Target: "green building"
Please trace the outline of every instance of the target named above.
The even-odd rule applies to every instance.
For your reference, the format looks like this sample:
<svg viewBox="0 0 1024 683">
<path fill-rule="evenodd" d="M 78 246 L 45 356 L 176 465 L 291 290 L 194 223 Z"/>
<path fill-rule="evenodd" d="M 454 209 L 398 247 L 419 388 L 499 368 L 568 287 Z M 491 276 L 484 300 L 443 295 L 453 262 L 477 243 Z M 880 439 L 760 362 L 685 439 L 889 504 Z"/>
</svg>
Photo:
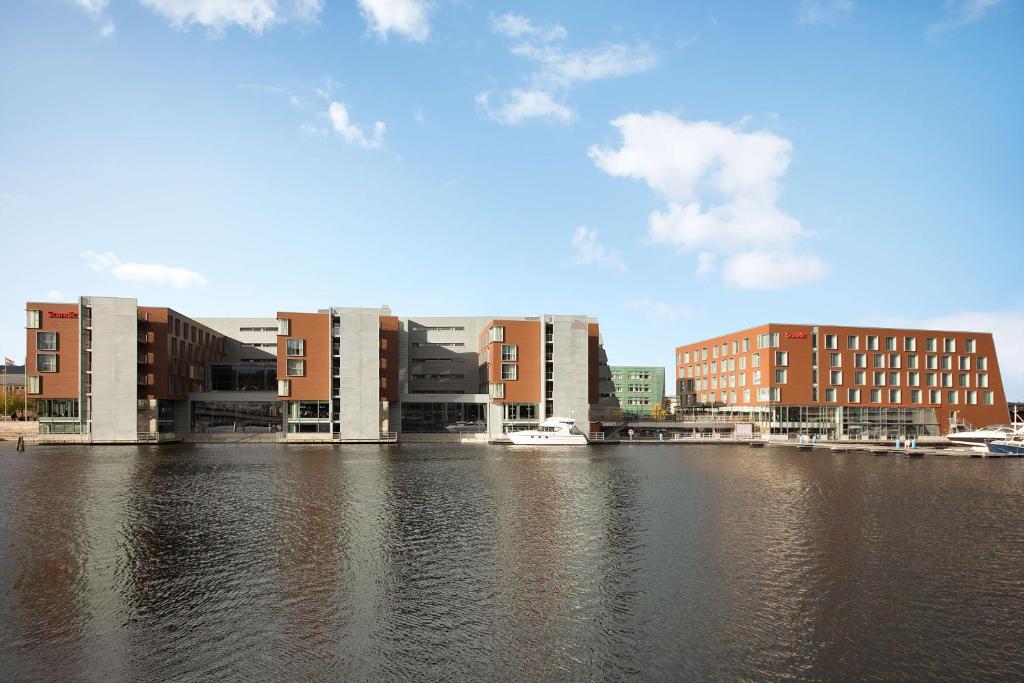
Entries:
<svg viewBox="0 0 1024 683">
<path fill-rule="evenodd" d="M 611 378 L 615 388 L 614 396 L 620 409 L 624 412 L 644 414 L 651 414 L 655 407 L 663 405 L 665 394 L 665 367 L 629 366 L 610 366 Z"/>
</svg>

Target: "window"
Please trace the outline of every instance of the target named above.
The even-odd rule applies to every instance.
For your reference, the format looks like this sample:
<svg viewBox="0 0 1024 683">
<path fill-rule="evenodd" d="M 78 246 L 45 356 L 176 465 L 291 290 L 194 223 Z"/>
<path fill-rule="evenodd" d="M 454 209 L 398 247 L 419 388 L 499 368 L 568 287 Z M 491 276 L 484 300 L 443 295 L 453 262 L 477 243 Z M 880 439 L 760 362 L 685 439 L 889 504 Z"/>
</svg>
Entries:
<svg viewBox="0 0 1024 683">
<path fill-rule="evenodd" d="M 885 355 L 883 354 L 877 353 L 873 355 L 873 368 L 885 368 Z"/>
<path fill-rule="evenodd" d="M 286 359 L 286 375 L 292 377 L 301 377 L 305 375 L 305 361 L 300 359 Z"/>
<path fill-rule="evenodd" d="M 291 338 L 286 340 L 286 356 L 304 356 L 304 339 L 295 339 Z"/>
<path fill-rule="evenodd" d="M 778 365 L 784 366 L 788 365 L 788 352 L 782 351 L 775 351 L 775 364 Z"/>
<path fill-rule="evenodd" d="M 741 370 L 745 370 L 746 368 L 746 362 L 747 358 L 745 356 L 741 356 L 740 358 L 739 356 L 739 369 Z"/>
<path fill-rule="evenodd" d="M 870 403 L 881 403 L 881 389 L 877 388 L 872 388 L 870 391 Z"/>
<path fill-rule="evenodd" d="M 834 403 L 837 402 L 837 389 L 830 387 L 825 389 L 825 398 L 826 402 L 830 402 Z"/>
<path fill-rule="evenodd" d="M 775 384 L 787 384 L 787 370 L 784 368 L 780 368 L 775 370 Z"/>
<path fill-rule="evenodd" d="M 948 388 L 953 386 L 952 373 L 948 372 L 942 372 L 941 375 L 941 383 L 942 387 Z"/>
<path fill-rule="evenodd" d="M 940 365 L 941 369 L 948 370 L 952 368 L 952 360 L 950 356 L 940 356 Z"/>
<path fill-rule="evenodd" d="M 969 387 L 970 385 L 969 377 L 969 373 L 959 373 L 959 378 L 958 376 L 959 381 L 958 386 L 963 388 L 964 387 Z"/>
<path fill-rule="evenodd" d="M 976 366 L 977 370 L 988 370 L 987 363 L 987 357 L 983 356 L 978 356 L 976 360 Z"/>
<path fill-rule="evenodd" d="M 27 394 L 41 394 L 41 377 L 37 375 L 29 375 L 28 378 Z"/>
<path fill-rule="evenodd" d="M 854 366 L 857 368 L 867 368 L 867 354 L 862 353 L 858 353 L 854 355 Z"/>
<path fill-rule="evenodd" d="M 57 372 L 57 365 L 58 363 L 56 354 L 37 354 L 36 358 L 37 372 L 47 372 L 52 373 Z"/>
<path fill-rule="evenodd" d="M 993 405 L 993 391 L 983 391 L 983 403 L 986 405 Z"/>
<path fill-rule="evenodd" d="M 926 386 L 932 387 L 936 386 L 936 373 L 932 372 L 926 372 L 925 375 L 925 380 Z"/>
<path fill-rule="evenodd" d="M 50 331 L 38 331 L 36 334 L 36 350 L 53 351 L 57 350 L 57 333 Z"/>
<path fill-rule="evenodd" d="M 919 373 L 915 371 L 913 372 L 908 372 L 907 377 L 908 381 L 907 382 L 908 386 L 916 387 L 920 385 Z"/>
<path fill-rule="evenodd" d="M 901 391 L 898 389 L 890 389 L 889 392 L 888 403 L 901 403 Z"/>
<path fill-rule="evenodd" d="M 934 390 L 929 390 L 929 402 L 932 404 L 941 404 L 941 391 L 932 389 Z"/>
<path fill-rule="evenodd" d="M 755 370 L 752 374 L 752 383 L 756 385 L 761 384 L 761 370 Z"/>
<path fill-rule="evenodd" d="M 859 339 L 857 335 L 848 335 L 847 340 L 847 350 L 857 350 L 859 347 Z"/>
<path fill-rule="evenodd" d="M 501 363 L 501 376 L 502 380 L 517 380 L 517 365 L 512 363 Z"/>
<path fill-rule="evenodd" d="M 977 391 L 973 390 L 969 390 L 965 392 L 965 403 L 971 405 L 977 405 Z"/>
<path fill-rule="evenodd" d="M 751 368 L 760 368 L 760 353 L 754 353 L 751 358 Z"/>
<path fill-rule="evenodd" d="M 860 389 L 850 388 L 852 389 L 848 389 L 848 402 L 853 403 L 860 403 Z"/>
<path fill-rule="evenodd" d="M 922 397 L 921 390 L 916 389 L 910 391 L 910 397 L 911 403 L 918 404 L 922 403 Z"/>
<path fill-rule="evenodd" d="M 947 403 L 956 405 L 958 402 L 958 392 L 954 390 L 950 391 L 947 391 Z"/>
<path fill-rule="evenodd" d="M 841 354 L 837 352 L 832 352 L 834 353 L 830 353 L 830 367 L 841 367 Z"/>
<path fill-rule="evenodd" d="M 926 366 L 925 364 L 926 369 L 937 369 L 937 357 L 933 355 L 927 355 L 926 358 Z"/>
<path fill-rule="evenodd" d="M 918 368 L 918 355 L 907 355 L 907 368 L 914 369 Z"/>
<path fill-rule="evenodd" d="M 904 337 L 904 351 L 911 352 L 916 352 L 917 348 L 916 341 L 916 337 Z"/>
<path fill-rule="evenodd" d="M 877 371 L 873 373 L 873 384 L 877 386 L 885 386 L 885 373 L 881 371 Z"/>
<path fill-rule="evenodd" d="M 826 349 L 837 349 L 838 347 L 837 335 L 831 334 L 826 334 L 824 337 Z"/>
<path fill-rule="evenodd" d="M 495 399 L 503 399 L 505 395 L 505 387 L 503 383 L 493 383 L 489 385 L 489 394 L 490 398 Z"/>
<path fill-rule="evenodd" d="M 284 379 L 279 379 L 278 382 L 278 396 L 282 397 L 286 397 L 290 395 L 290 380 Z"/>
<path fill-rule="evenodd" d="M 874 351 L 878 351 L 879 338 L 875 335 L 868 335 L 866 338 L 867 350 Z"/>
<path fill-rule="evenodd" d="M 750 338 L 744 338 L 742 341 L 742 345 L 741 347 L 743 352 L 745 353 L 750 351 Z"/>
<path fill-rule="evenodd" d="M 857 385 L 861 385 L 861 386 L 866 384 L 866 374 L 864 370 L 859 370 L 854 372 L 854 384 Z"/>
<path fill-rule="evenodd" d="M 925 351 L 930 352 L 935 352 L 937 349 L 936 338 L 925 338 Z"/>
<path fill-rule="evenodd" d="M 988 373 L 978 373 L 977 378 L 977 382 L 976 386 L 980 388 L 986 388 L 989 386 Z"/>
<path fill-rule="evenodd" d="M 958 360 L 958 368 L 961 370 L 971 370 L 971 360 L 970 356 L 960 356 Z"/>
<path fill-rule="evenodd" d="M 888 359 L 889 363 L 888 367 L 890 368 L 897 369 L 901 368 L 901 356 L 898 354 L 889 354 Z"/>
<path fill-rule="evenodd" d="M 974 353 L 976 350 L 976 344 L 975 339 L 971 338 L 965 340 L 965 353 Z"/>
<path fill-rule="evenodd" d="M 888 372 L 888 385 L 893 386 L 899 386 L 899 382 L 900 374 L 899 372 Z"/>
<path fill-rule="evenodd" d="M 896 336 L 886 336 L 885 339 L 885 349 L 888 351 L 897 351 L 896 342 Z"/>
<path fill-rule="evenodd" d="M 944 351 L 947 353 L 956 353 L 956 340 L 953 338 L 944 338 Z"/>
<path fill-rule="evenodd" d="M 842 371 L 836 371 L 834 370 L 830 372 L 830 384 L 835 385 L 840 385 L 843 383 L 842 378 Z"/>
<path fill-rule="evenodd" d="M 517 346 L 514 345 L 502 344 L 501 349 L 501 361 L 517 361 Z"/>
<path fill-rule="evenodd" d="M 743 396 L 743 400 L 745 403 L 749 403 L 751 399 L 751 392 L 749 389 L 745 389 L 742 394 Z"/>
<path fill-rule="evenodd" d="M 37 329 L 41 327 L 41 311 L 29 309 L 30 310 L 26 310 L 26 329 Z"/>
</svg>

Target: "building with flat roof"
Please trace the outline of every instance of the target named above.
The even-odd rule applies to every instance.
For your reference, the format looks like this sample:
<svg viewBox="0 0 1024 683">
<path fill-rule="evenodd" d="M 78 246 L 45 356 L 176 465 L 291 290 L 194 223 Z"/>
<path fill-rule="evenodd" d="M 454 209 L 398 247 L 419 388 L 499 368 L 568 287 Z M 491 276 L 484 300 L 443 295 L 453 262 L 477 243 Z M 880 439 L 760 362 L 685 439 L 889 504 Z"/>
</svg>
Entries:
<svg viewBox="0 0 1024 683">
<path fill-rule="evenodd" d="M 620 410 L 627 413 L 651 415 L 657 405 L 664 410 L 665 390 L 665 368 L 661 366 L 610 366 L 610 376 L 614 389 L 613 399 Z"/>
<path fill-rule="evenodd" d="M 139 306 L 134 298 L 83 297 L 76 304 L 27 303 L 27 390 L 30 397 L 40 399 L 40 432 L 74 440 L 109 443 L 157 442 L 188 433 L 279 432 L 285 441 L 390 441 L 399 434 L 499 438 L 509 430 L 533 427 L 549 415 L 573 416 L 586 425 L 600 399 L 597 386 L 608 373 L 597 322 L 585 316 L 544 315 L 532 318 L 456 317 L 398 318 L 387 308 L 334 307 L 310 312 L 280 312 L 268 318 L 191 318 L 171 309 Z"/>
<path fill-rule="evenodd" d="M 676 379 L 680 410 L 714 411 L 758 424 L 763 432 L 783 434 L 815 434 L 833 438 L 931 435 L 946 434 L 953 423 L 964 422 L 978 426 L 1008 422 L 1008 412 L 992 333 L 772 323 L 681 346 L 676 349 Z"/>
</svg>

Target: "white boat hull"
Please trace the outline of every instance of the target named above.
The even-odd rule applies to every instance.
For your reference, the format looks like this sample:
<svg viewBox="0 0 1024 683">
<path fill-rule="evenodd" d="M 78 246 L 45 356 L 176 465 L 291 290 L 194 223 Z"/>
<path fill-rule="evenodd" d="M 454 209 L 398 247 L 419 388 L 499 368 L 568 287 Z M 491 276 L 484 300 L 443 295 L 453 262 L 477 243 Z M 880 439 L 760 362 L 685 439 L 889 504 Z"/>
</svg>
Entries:
<svg viewBox="0 0 1024 683">
<path fill-rule="evenodd" d="M 583 435 L 556 435 L 540 434 L 530 431 L 522 431 L 508 433 L 509 440 L 515 445 L 546 446 L 557 446 L 588 445 L 588 440 Z"/>
</svg>

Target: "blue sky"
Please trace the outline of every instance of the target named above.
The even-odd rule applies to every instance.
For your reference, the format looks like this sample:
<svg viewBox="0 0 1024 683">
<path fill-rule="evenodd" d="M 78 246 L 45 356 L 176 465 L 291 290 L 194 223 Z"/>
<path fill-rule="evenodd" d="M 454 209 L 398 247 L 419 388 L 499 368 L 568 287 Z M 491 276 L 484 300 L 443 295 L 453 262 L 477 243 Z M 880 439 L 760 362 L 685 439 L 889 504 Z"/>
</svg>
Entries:
<svg viewBox="0 0 1024 683">
<path fill-rule="evenodd" d="M 1019 0 L 575 3 L 363 0 L 29 0 L 0 6 L 0 227 L 5 246 L 0 353 L 24 358 L 23 302 L 86 295 L 136 296 L 143 304 L 171 306 L 192 315 L 273 315 L 276 310 L 390 304 L 398 315 L 586 313 L 599 318 L 611 363 L 671 365 L 673 346 L 765 321 L 977 327 L 994 331 L 1010 396 L 1024 399 L 1024 289 L 1020 286 L 1024 204 L 1024 11 Z"/>
</svg>

